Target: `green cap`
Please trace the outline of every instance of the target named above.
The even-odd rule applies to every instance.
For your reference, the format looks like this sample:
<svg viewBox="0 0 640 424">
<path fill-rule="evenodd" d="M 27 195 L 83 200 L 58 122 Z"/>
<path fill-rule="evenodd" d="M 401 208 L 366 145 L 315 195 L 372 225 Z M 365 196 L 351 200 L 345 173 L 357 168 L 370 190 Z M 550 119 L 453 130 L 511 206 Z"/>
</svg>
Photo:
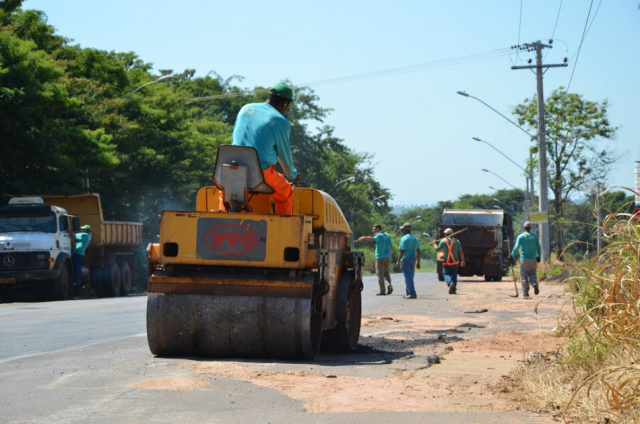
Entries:
<svg viewBox="0 0 640 424">
<path fill-rule="evenodd" d="M 272 87 L 269 94 L 276 95 L 285 99 L 292 100 L 293 98 L 293 92 L 291 88 L 286 84 L 281 82 L 279 82 Z"/>
<path fill-rule="evenodd" d="M 91 232 L 91 226 L 89 225 L 83 225 L 82 227 L 81 225 L 81 230 Z"/>
</svg>

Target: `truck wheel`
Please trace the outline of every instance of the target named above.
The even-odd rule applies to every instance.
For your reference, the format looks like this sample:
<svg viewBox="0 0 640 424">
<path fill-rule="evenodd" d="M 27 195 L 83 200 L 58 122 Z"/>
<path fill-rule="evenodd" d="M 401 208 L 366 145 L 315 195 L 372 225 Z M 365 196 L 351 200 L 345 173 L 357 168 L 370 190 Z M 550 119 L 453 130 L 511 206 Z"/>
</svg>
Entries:
<svg viewBox="0 0 640 424">
<path fill-rule="evenodd" d="M 69 271 L 65 263 L 61 268 L 60 273 L 58 277 L 54 282 L 53 287 L 53 300 L 65 300 L 69 299 L 69 295 L 71 290 L 71 280 Z"/>
<path fill-rule="evenodd" d="M 493 281 L 498 282 L 502 281 L 502 275 L 497 275 L 499 276 L 494 276 L 493 279 Z"/>
<path fill-rule="evenodd" d="M 105 297 L 114 297 L 120 294 L 121 284 L 121 275 L 120 270 L 117 264 L 109 264 L 104 267 L 104 275 L 102 280 L 103 284 L 104 293 Z"/>
<path fill-rule="evenodd" d="M 101 298 L 105 297 L 104 290 L 104 267 L 98 267 L 93 269 L 90 275 L 90 279 L 92 287 L 93 287 L 97 297 Z"/>
<path fill-rule="evenodd" d="M 492 281 L 492 277 L 490 276 L 485 275 L 484 278 L 485 281 L 488 282 Z"/>
<path fill-rule="evenodd" d="M 438 273 L 438 280 L 442 282 L 443 281 L 445 281 L 444 275 L 442 273 Z"/>
<path fill-rule="evenodd" d="M 128 296 L 130 292 L 132 284 L 132 278 L 130 266 L 127 262 L 120 262 L 119 265 L 121 277 L 120 296 Z"/>
</svg>

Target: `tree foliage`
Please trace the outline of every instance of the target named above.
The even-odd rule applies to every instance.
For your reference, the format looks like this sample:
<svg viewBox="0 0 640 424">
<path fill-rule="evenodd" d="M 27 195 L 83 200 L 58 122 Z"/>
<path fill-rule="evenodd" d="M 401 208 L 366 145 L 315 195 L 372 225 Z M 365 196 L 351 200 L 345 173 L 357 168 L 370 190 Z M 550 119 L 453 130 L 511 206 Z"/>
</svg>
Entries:
<svg viewBox="0 0 640 424">
<path fill-rule="evenodd" d="M 604 186 L 610 167 L 618 158 L 606 141 L 615 137 L 616 129 L 610 124 L 607 112 L 607 99 L 600 103 L 586 100 L 580 95 L 566 92 L 562 87 L 554 91 L 545 102 L 546 142 L 548 177 L 549 188 L 553 194 L 553 211 L 555 219 L 552 223 L 552 229 L 555 236 L 552 242 L 560 259 L 565 246 L 563 221 L 564 217 L 564 205 L 573 196 L 589 193 L 596 185 Z M 537 114 L 537 99 L 535 96 L 514 107 L 513 113 L 518 119 L 519 124 L 537 130 L 538 121 Z"/>
</svg>

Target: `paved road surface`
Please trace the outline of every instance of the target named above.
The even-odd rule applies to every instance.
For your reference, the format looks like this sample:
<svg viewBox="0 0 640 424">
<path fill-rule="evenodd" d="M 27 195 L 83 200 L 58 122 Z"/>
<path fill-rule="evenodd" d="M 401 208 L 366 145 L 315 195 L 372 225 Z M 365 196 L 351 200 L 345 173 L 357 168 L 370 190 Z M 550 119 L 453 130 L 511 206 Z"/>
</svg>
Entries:
<svg viewBox="0 0 640 424">
<path fill-rule="evenodd" d="M 282 392 L 251 383 L 214 374 L 200 374 L 195 380 L 188 367 L 225 362 L 190 359 L 155 358 L 150 354 L 146 341 L 145 318 L 146 296 L 139 295 L 125 298 L 78 300 L 62 302 L 0 304 L 0 415 L 3 423 L 260 423 L 449 423 L 545 423 L 532 415 L 509 412 L 456 412 L 454 404 L 448 412 L 414 412 L 410 411 L 309 413 L 302 402 Z M 425 368 L 429 360 L 391 347 L 382 350 L 383 337 L 374 336 L 375 330 L 362 328 L 362 346 L 354 356 L 321 354 L 314 362 L 300 363 L 277 361 L 229 361 L 228 366 L 257 365 L 284 373 L 322 367 L 325 374 L 347 374 L 373 376 L 398 371 L 400 361 L 403 369 L 412 366 Z M 366 276 L 363 297 L 363 315 L 370 318 L 387 315 L 433 315 L 442 318 L 459 312 L 448 299 L 442 283 L 432 273 L 419 273 L 416 284 L 419 300 L 403 300 L 404 285 L 400 274 L 394 274 L 394 296 L 378 297 L 375 276 Z M 181 381 L 203 381 L 202 387 L 192 387 L 188 390 L 153 390 L 140 384 L 144 382 Z"/>
</svg>

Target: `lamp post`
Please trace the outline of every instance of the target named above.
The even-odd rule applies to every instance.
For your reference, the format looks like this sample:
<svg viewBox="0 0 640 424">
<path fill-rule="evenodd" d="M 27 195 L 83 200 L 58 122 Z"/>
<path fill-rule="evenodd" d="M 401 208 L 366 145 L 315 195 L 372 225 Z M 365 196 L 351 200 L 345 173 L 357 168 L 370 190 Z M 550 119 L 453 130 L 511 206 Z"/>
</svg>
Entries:
<svg viewBox="0 0 640 424">
<path fill-rule="evenodd" d="M 525 215 L 528 219 L 528 215 L 533 196 L 533 180 L 532 169 L 530 166 L 528 171 L 505 154 L 490 143 L 477 137 L 472 137 L 473 140 L 486 144 L 499 153 L 515 165 L 522 170 L 525 175 L 526 183 L 526 200 L 524 203 L 524 209 Z"/>
<path fill-rule="evenodd" d="M 494 172 L 484 168 L 483 167 L 482 171 L 493 174 L 494 175 L 506 183 L 510 186 L 517 190 L 519 189 L 513 185 L 509 182 Z"/>
<path fill-rule="evenodd" d="M 160 77 L 153 81 L 144 84 L 140 86 L 124 97 L 128 98 L 141 89 L 147 86 L 158 83 L 167 81 L 173 78 L 173 75 L 169 74 L 168 75 L 164 75 Z"/>
<path fill-rule="evenodd" d="M 340 181 L 333 186 L 330 191 L 332 191 L 337 187 L 342 184 L 347 182 L 351 182 L 355 181 L 355 176 L 351 176 L 349 177 Z"/>
<path fill-rule="evenodd" d="M 463 91 L 457 91 L 457 95 L 458 94 L 462 96 L 472 98 L 478 101 L 484 105 L 489 108 L 502 117 L 512 124 L 525 133 L 529 136 L 534 139 L 536 138 L 535 136 L 531 134 L 519 125 L 486 103 L 482 100 Z"/>
<path fill-rule="evenodd" d="M 539 200 L 538 198 L 539 211 L 544 212 L 548 212 L 548 185 L 546 163 L 546 146 L 539 141 L 544 139 L 544 134 L 540 137 L 535 137 L 519 125 L 492 107 L 482 100 L 463 91 L 457 91 L 457 94 L 466 97 L 475 99 L 505 119 L 533 139 L 538 138 L 538 148 L 539 158 L 538 162 L 539 190 Z M 548 261 L 550 256 L 550 243 L 549 220 L 539 223 L 539 234 L 542 247 L 542 258 L 543 262 Z"/>
</svg>

